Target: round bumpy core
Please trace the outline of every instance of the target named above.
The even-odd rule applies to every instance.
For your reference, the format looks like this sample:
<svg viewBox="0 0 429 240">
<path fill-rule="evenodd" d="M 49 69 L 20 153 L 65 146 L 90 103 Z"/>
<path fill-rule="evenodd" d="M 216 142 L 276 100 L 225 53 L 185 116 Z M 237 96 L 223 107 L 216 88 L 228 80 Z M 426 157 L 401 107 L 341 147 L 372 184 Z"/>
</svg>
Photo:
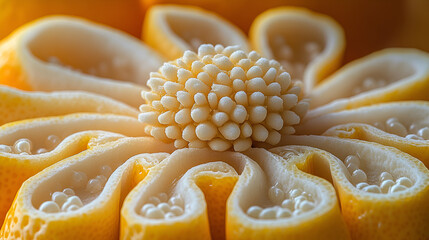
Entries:
<svg viewBox="0 0 429 240">
<path fill-rule="evenodd" d="M 176 148 L 198 148 L 209 147 L 214 150 L 223 151 L 232 148 L 236 151 L 244 151 L 251 147 L 253 142 L 265 142 L 272 145 L 278 144 L 282 136 L 295 133 L 294 125 L 298 124 L 308 110 L 308 102 L 302 99 L 301 82 L 291 80 L 290 76 L 277 61 L 260 57 L 254 50 L 247 54 L 236 46 L 225 47 L 218 45 L 203 44 L 199 47 L 198 54 L 187 50 L 182 58 L 164 64 L 157 72 L 151 74 L 147 84 L 151 88 L 151 92 L 142 92 L 142 96 L 147 102 L 140 106 L 139 120 L 146 124 L 146 133 L 165 142 L 173 142 Z"/>
</svg>

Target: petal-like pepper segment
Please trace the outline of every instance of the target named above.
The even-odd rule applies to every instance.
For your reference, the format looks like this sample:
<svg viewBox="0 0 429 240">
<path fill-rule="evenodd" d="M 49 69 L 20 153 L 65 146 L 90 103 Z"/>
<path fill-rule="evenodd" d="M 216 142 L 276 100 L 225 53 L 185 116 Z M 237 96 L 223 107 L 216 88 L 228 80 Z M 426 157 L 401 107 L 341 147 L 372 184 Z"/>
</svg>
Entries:
<svg viewBox="0 0 429 240">
<path fill-rule="evenodd" d="M 305 92 L 309 93 L 313 87 L 338 68 L 341 62 L 345 46 L 345 38 L 341 26 L 332 19 L 327 16 L 315 13 L 302 8 L 286 7 L 281 7 L 268 10 L 257 17 L 252 24 L 250 31 L 250 36 L 252 47 L 258 51 L 265 57 L 278 60 L 291 75 L 292 79 L 296 79 L 303 80 L 304 84 Z"/>
<path fill-rule="evenodd" d="M 142 103 L 139 99 L 141 90 L 146 89 L 145 85 L 149 72 L 157 69 L 162 64 L 162 59 L 153 51 L 143 45 L 135 39 L 116 30 L 81 19 L 57 16 L 43 18 L 23 26 L 4 40 L 0 46 L 0 83 L 26 90 L 54 91 L 61 90 L 83 90 L 105 95 L 135 107 Z"/>
<path fill-rule="evenodd" d="M 117 239 L 119 232 L 119 210 L 123 200 L 132 186 L 132 168 L 135 160 L 126 161 L 137 154 L 150 152 L 171 152 L 174 148 L 170 145 L 161 143 L 151 138 L 123 138 L 75 155 L 48 168 L 29 179 L 22 186 L 10 210 L 0 233 L 0 237 L 11 239 L 15 238 L 26 239 Z"/>
<path fill-rule="evenodd" d="M 246 36 L 238 28 L 214 13 L 197 7 L 173 5 L 158 5 L 150 8 L 146 13 L 142 36 L 143 40 L 150 46 L 157 50 L 169 60 L 172 60 L 181 57 L 186 50 L 197 50 L 201 44 L 221 44 L 225 46 L 230 46 L 237 45 L 247 52 L 249 48 Z"/>
<path fill-rule="evenodd" d="M 331 171 L 333 181 L 336 188 L 341 205 L 342 213 L 350 231 L 352 239 L 372 240 L 379 239 L 429 239 L 428 225 L 429 207 L 429 170 L 417 159 L 394 148 L 383 146 L 379 144 L 356 140 L 351 140 L 331 137 L 310 135 L 308 136 L 290 136 L 282 143 L 317 147 L 333 154 L 337 160 L 335 168 L 342 171 Z M 334 165 L 334 160 L 329 163 Z"/>
<path fill-rule="evenodd" d="M 332 112 L 360 107 L 377 103 L 402 100 L 427 100 L 429 88 L 429 54 L 420 50 L 412 49 L 386 49 L 371 54 L 367 56 L 349 63 L 340 69 L 318 86 L 310 93 L 311 105 L 312 111 L 306 116 L 311 117 Z"/>
</svg>

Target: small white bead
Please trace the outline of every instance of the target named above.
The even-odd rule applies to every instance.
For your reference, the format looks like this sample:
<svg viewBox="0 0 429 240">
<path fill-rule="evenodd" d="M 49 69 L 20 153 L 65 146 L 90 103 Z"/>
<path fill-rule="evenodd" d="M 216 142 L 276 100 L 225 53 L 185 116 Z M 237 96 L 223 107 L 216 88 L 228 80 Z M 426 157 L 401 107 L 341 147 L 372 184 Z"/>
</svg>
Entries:
<svg viewBox="0 0 429 240">
<path fill-rule="evenodd" d="M 249 116 L 249 121 L 254 124 L 262 123 L 265 119 L 267 115 L 267 110 L 265 107 L 261 106 L 256 106 L 251 108 L 250 107 Z"/>
<path fill-rule="evenodd" d="M 173 124 L 174 122 L 174 116 L 175 112 L 173 111 L 167 111 L 163 113 L 161 113 L 158 117 L 158 122 L 161 124 L 167 125 L 169 124 Z"/>
<path fill-rule="evenodd" d="M 216 83 L 229 86 L 232 84 L 232 80 L 231 79 L 226 73 L 222 72 L 221 72 L 217 74 L 216 79 Z"/>
<path fill-rule="evenodd" d="M 230 74 L 230 78 L 233 80 L 237 79 L 244 80 L 247 78 L 246 75 L 245 71 L 240 67 L 235 67 L 231 70 Z"/>
<path fill-rule="evenodd" d="M 283 126 L 284 122 L 280 114 L 276 113 L 269 113 L 266 118 L 266 123 L 269 124 L 267 125 L 273 129 L 278 130 L 280 130 Z"/>
<path fill-rule="evenodd" d="M 231 148 L 231 142 L 220 138 L 216 138 L 214 139 L 208 143 L 209 146 L 212 150 L 217 151 L 225 151 Z"/>
<path fill-rule="evenodd" d="M 266 95 L 273 96 L 277 96 L 281 94 L 281 87 L 279 83 L 275 82 L 271 83 L 267 86 L 266 92 Z"/>
<path fill-rule="evenodd" d="M 356 170 L 359 169 L 358 165 L 357 165 L 354 163 L 349 163 L 347 166 L 348 171 L 351 173 L 352 173 Z"/>
<path fill-rule="evenodd" d="M 219 84 L 213 84 L 211 87 L 211 92 L 215 94 L 218 98 L 227 97 L 231 95 L 233 91 L 233 89 L 229 86 L 227 86 Z"/>
<path fill-rule="evenodd" d="M 10 146 L 1 144 L 0 147 L 0 152 L 10 153 L 12 152 L 12 148 Z"/>
<path fill-rule="evenodd" d="M 187 108 L 192 106 L 193 105 L 193 101 L 191 96 L 188 92 L 182 91 L 178 91 L 177 94 L 177 99 L 180 103 L 182 106 L 187 107 Z"/>
<path fill-rule="evenodd" d="M 148 209 L 145 216 L 149 218 L 156 219 L 160 219 L 164 218 L 164 214 L 163 213 L 160 209 L 156 208 L 151 208 L 149 209 Z"/>
<path fill-rule="evenodd" d="M 241 132 L 241 137 L 246 138 L 250 137 L 252 134 L 253 130 L 251 124 L 247 123 L 249 122 L 244 122 L 241 126 L 240 128 Z"/>
<path fill-rule="evenodd" d="M 281 137 L 282 137 L 280 133 L 274 130 L 273 131 L 269 131 L 268 138 L 267 136 L 266 143 L 267 143 L 271 145 L 275 145 L 279 143 L 281 139 Z"/>
<path fill-rule="evenodd" d="M 218 98 L 216 94 L 212 92 L 208 94 L 208 97 L 207 97 L 210 108 L 213 109 L 217 108 L 218 102 Z"/>
<path fill-rule="evenodd" d="M 169 212 L 170 211 L 170 207 L 167 203 L 163 202 L 159 204 L 158 205 L 157 207 L 165 213 Z"/>
<path fill-rule="evenodd" d="M 40 205 L 39 210 L 48 213 L 56 213 L 60 211 L 60 209 L 56 202 L 50 201 L 46 201 Z"/>
<path fill-rule="evenodd" d="M 210 88 L 200 80 L 196 78 L 191 78 L 187 80 L 185 84 L 185 89 L 192 95 L 193 95 L 200 92 L 206 94 L 207 94 L 210 92 Z"/>
<path fill-rule="evenodd" d="M 260 106 L 264 104 L 265 100 L 265 95 L 261 92 L 253 92 L 249 97 L 249 104 L 253 106 Z"/>
<path fill-rule="evenodd" d="M 242 91 L 237 92 L 234 96 L 234 99 L 236 103 L 240 105 L 247 106 L 248 104 L 247 96 L 246 92 Z"/>
<path fill-rule="evenodd" d="M 87 184 L 86 188 L 88 192 L 93 193 L 97 193 L 101 191 L 103 187 L 102 186 L 101 182 L 97 179 L 90 179 Z"/>
<path fill-rule="evenodd" d="M 279 209 L 276 214 L 276 217 L 277 219 L 288 218 L 292 216 L 292 212 L 288 209 L 287 209 L 281 208 L 283 209 Z"/>
<path fill-rule="evenodd" d="M 81 200 L 78 196 L 72 196 L 68 198 L 64 204 L 68 203 L 69 201 L 71 205 L 72 204 L 73 204 L 79 207 L 82 207 L 83 205 L 82 201 Z"/>
<path fill-rule="evenodd" d="M 423 138 L 423 139 L 428 140 L 429 140 L 429 127 L 423 127 L 425 128 L 421 128 L 418 132 L 417 134 Z"/>
<path fill-rule="evenodd" d="M 299 207 L 301 203 L 302 202 L 308 199 L 304 196 L 301 195 L 295 198 L 294 199 L 294 205 L 295 209 L 299 208 Z"/>
<path fill-rule="evenodd" d="M 20 139 L 15 142 L 14 146 L 16 153 L 26 153 L 31 154 L 31 149 L 32 145 L 30 140 L 26 139 Z"/>
<path fill-rule="evenodd" d="M 269 134 L 268 130 L 263 126 L 260 124 L 255 124 L 257 125 L 253 125 L 252 130 L 252 139 L 256 141 L 263 142 L 268 138 L 268 134 Z"/>
<path fill-rule="evenodd" d="M 247 210 L 246 214 L 251 217 L 258 219 L 260 214 L 262 210 L 262 208 L 258 206 L 252 206 Z"/>
<path fill-rule="evenodd" d="M 75 211 L 79 209 L 79 206 L 73 204 L 69 206 L 66 211 L 68 211 L 66 212 Z"/>
<path fill-rule="evenodd" d="M 63 190 L 63 194 L 64 193 L 68 196 L 74 196 L 75 194 L 74 190 L 70 188 L 66 188 Z"/>
<path fill-rule="evenodd" d="M 228 113 L 232 111 L 235 107 L 235 104 L 230 97 L 222 97 L 219 101 L 218 105 L 218 109 L 221 111 Z"/>
<path fill-rule="evenodd" d="M 174 196 L 170 198 L 168 202 L 171 206 L 175 206 L 174 205 L 183 207 L 183 203 L 184 205 L 183 199 L 179 196 Z"/>
<path fill-rule="evenodd" d="M 214 124 L 219 127 L 225 124 L 229 119 L 229 115 L 223 112 L 217 112 L 212 115 L 212 119 L 211 119 Z"/>
<path fill-rule="evenodd" d="M 74 171 L 72 175 L 71 184 L 74 188 L 79 188 L 84 187 L 88 180 L 86 174 L 82 172 L 78 172 Z"/>
<path fill-rule="evenodd" d="M 213 78 L 217 78 L 218 74 L 222 72 L 221 71 L 216 65 L 212 64 L 208 64 L 203 67 L 204 72 L 205 72 L 211 76 Z"/>
<path fill-rule="evenodd" d="M 236 106 L 231 115 L 231 120 L 239 124 L 243 123 L 246 119 L 247 115 L 247 111 L 245 107 L 241 105 L 236 105 Z"/>
<path fill-rule="evenodd" d="M 68 197 L 65 193 L 61 192 L 54 192 L 52 195 L 52 201 L 56 202 L 59 206 L 61 206 L 65 203 L 68 198 Z"/>
<path fill-rule="evenodd" d="M 366 182 L 367 180 L 367 176 L 364 171 L 360 170 L 362 169 L 358 169 L 354 171 L 352 175 L 353 182 L 356 184 L 362 182 Z"/>
<path fill-rule="evenodd" d="M 377 186 L 375 185 L 370 185 L 365 187 L 361 190 L 368 192 L 375 193 L 381 193 L 381 189 Z"/>
<path fill-rule="evenodd" d="M 386 180 L 393 180 L 393 176 L 389 173 L 387 172 L 383 172 L 381 173 L 379 178 L 380 182 L 382 182 Z"/>
<path fill-rule="evenodd" d="M 233 90 L 236 92 L 240 91 L 244 91 L 246 90 L 246 86 L 243 80 L 239 79 L 235 79 L 233 82 Z"/>
<path fill-rule="evenodd" d="M 171 212 L 175 214 L 177 216 L 179 216 L 183 214 L 184 212 L 183 208 L 179 206 L 175 205 L 173 206 L 172 206 L 170 210 L 171 210 Z"/>
<path fill-rule="evenodd" d="M 216 66 L 222 70 L 228 71 L 232 69 L 234 66 L 234 64 L 230 61 L 228 57 L 224 56 L 219 56 L 221 57 L 213 58 L 213 62 Z"/>
<path fill-rule="evenodd" d="M 246 75 L 248 79 L 257 78 L 259 78 L 263 76 L 263 72 L 261 68 L 258 66 L 253 66 L 247 71 Z"/>
<path fill-rule="evenodd" d="M 299 209 L 305 212 L 312 210 L 314 208 L 314 204 L 311 202 L 307 200 L 302 200 L 304 201 L 301 201 L 299 205 Z"/>
<path fill-rule="evenodd" d="M 163 96 L 160 101 L 163 107 L 169 110 L 175 110 L 179 108 L 180 104 L 176 97 L 167 96 Z"/>
<path fill-rule="evenodd" d="M 54 149 L 61 141 L 61 140 L 58 136 L 54 135 L 49 135 L 47 138 L 46 143 L 47 149 Z"/>
<path fill-rule="evenodd" d="M 283 102 L 283 109 L 287 110 L 290 109 L 295 106 L 298 102 L 298 96 L 294 94 L 285 94 L 280 96 Z"/>
<path fill-rule="evenodd" d="M 146 203 L 148 204 L 144 204 L 141 209 L 140 212 L 141 215 L 145 216 L 148 210 L 152 208 L 155 208 L 155 205 L 151 203 Z"/>
<path fill-rule="evenodd" d="M 273 208 L 266 208 L 264 209 L 260 212 L 259 217 L 261 219 L 272 219 L 276 218 L 276 210 Z"/>
<path fill-rule="evenodd" d="M 243 138 L 245 139 L 238 139 L 233 142 L 234 151 L 239 152 L 245 151 L 245 150 L 249 149 L 252 145 L 252 140 L 248 138 Z"/>
<path fill-rule="evenodd" d="M 267 86 L 264 80 L 263 79 L 258 77 L 259 78 L 254 78 L 249 80 L 245 82 L 246 84 L 247 93 L 248 92 L 260 92 L 265 93 Z"/>
<path fill-rule="evenodd" d="M 407 133 L 407 129 L 399 122 L 389 122 L 391 123 L 387 123 L 386 127 L 386 131 L 393 134 L 403 137 L 405 137 Z"/>
<path fill-rule="evenodd" d="M 269 111 L 274 112 L 280 112 L 283 108 L 283 100 L 278 96 L 272 96 L 268 97 L 268 102 L 267 107 Z"/>
<path fill-rule="evenodd" d="M 356 188 L 361 190 L 368 186 L 369 186 L 369 184 L 365 182 L 361 182 L 357 184 L 356 187 Z"/>
<path fill-rule="evenodd" d="M 205 85 L 209 86 L 213 83 L 213 79 L 212 78 L 208 73 L 204 72 L 201 72 L 197 75 L 197 79 L 204 83 Z"/>
<path fill-rule="evenodd" d="M 292 200 L 290 199 L 286 199 L 282 202 L 281 206 L 284 208 L 288 208 L 286 209 L 292 210 L 294 208 L 294 204 Z"/>
<path fill-rule="evenodd" d="M 275 68 L 271 68 L 269 69 L 268 69 L 263 78 L 265 81 L 265 82 L 269 84 L 270 83 L 274 81 L 277 73 L 277 70 Z"/>
<path fill-rule="evenodd" d="M 210 113 L 210 109 L 207 107 L 198 107 L 191 110 L 191 117 L 196 123 L 200 123 L 206 121 L 209 117 Z"/>
<path fill-rule="evenodd" d="M 396 183 L 406 187 L 409 188 L 413 186 L 413 183 L 409 178 L 405 177 L 401 177 L 397 179 L 396 182 Z"/>
<path fill-rule="evenodd" d="M 159 114 L 155 112 L 143 112 L 145 113 L 140 113 L 138 116 L 139 121 L 146 124 L 150 125 L 154 125 L 158 124 L 158 118 Z"/>
<path fill-rule="evenodd" d="M 388 193 L 390 188 L 394 185 L 395 185 L 395 182 L 394 181 L 390 179 L 386 179 L 385 181 L 384 179 L 380 185 L 381 191 L 384 193 Z"/>
<path fill-rule="evenodd" d="M 403 191 L 407 189 L 406 187 L 399 184 L 396 184 L 390 188 L 389 192 L 391 193 Z"/>
<path fill-rule="evenodd" d="M 286 125 L 295 125 L 299 123 L 300 122 L 300 118 L 295 112 L 291 111 L 286 111 L 282 112 L 282 117 Z"/>
<path fill-rule="evenodd" d="M 295 198 L 301 195 L 302 191 L 299 189 L 292 189 L 291 191 L 290 189 L 289 195 L 291 198 Z"/>
<path fill-rule="evenodd" d="M 350 155 L 346 157 L 344 161 L 346 164 L 347 165 L 351 163 L 355 164 L 358 168 L 360 165 L 360 160 L 357 156 L 353 155 Z"/>
<path fill-rule="evenodd" d="M 270 199 L 273 203 L 279 204 L 284 199 L 285 195 L 284 191 L 279 188 L 275 186 L 273 186 L 269 189 L 268 194 L 268 195 Z"/>
<path fill-rule="evenodd" d="M 240 130 L 239 126 L 235 123 L 231 122 L 226 123 L 226 124 L 219 128 L 219 131 L 225 139 L 229 140 L 233 140 L 237 139 L 240 135 Z"/>
<path fill-rule="evenodd" d="M 217 129 L 215 125 L 214 125 L 210 122 L 200 123 L 196 128 L 196 134 L 199 139 L 204 141 L 208 141 L 213 139 L 217 134 Z"/>
<path fill-rule="evenodd" d="M 192 122 L 191 114 L 191 110 L 187 108 L 185 108 L 178 111 L 175 116 L 175 122 L 181 125 L 185 125 L 191 122 Z"/>
<path fill-rule="evenodd" d="M 208 103 L 207 99 L 205 95 L 201 93 L 198 93 L 194 95 L 194 100 L 196 105 L 201 106 L 207 105 Z"/>
</svg>

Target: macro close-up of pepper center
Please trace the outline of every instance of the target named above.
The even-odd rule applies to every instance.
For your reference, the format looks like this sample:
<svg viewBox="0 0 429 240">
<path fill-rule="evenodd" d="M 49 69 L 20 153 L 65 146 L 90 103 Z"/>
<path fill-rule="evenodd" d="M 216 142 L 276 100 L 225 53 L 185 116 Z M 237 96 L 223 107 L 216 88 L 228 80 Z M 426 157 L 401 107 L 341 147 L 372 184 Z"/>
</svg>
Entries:
<svg viewBox="0 0 429 240">
<path fill-rule="evenodd" d="M 261 240 L 282 239 L 429 240 L 429 37 L 427 12 L 429 4 L 422 0 L 366 1 L 286 1 L 160 0 L 53 1 L 42 0 L 22 1 L 0 0 L 0 205 L 1 239 L 154 239 Z"/>
</svg>

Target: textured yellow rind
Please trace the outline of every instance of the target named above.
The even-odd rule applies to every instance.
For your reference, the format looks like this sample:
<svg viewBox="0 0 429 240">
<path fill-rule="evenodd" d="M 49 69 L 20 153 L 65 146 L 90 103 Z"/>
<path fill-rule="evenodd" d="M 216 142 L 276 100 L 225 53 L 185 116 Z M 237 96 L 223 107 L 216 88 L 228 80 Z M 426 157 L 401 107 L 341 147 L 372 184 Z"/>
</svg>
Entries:
<svg viewBox="0 0 429 240">
<path fill-rule="evenodd" d="M 394 148 L 382 146 L 378 144 L 361 141 L 319 136 L 291 136 L 282 143 L 287 144 L 295 144 L 316 147 L 328 151 L 336 156 L 326 153 L 330 159 L 344 158 L 349 154 L 356 154 L 377 156 L 377 159 L 373 159 L 373 164 L 378 165 L 372 169 L 382 166 L 387 167 L 395 166 L 399 168 L 394 170 L 395 174 L 407 173 L 417 180 L 411 188 L 399 193 L 379 194 L 369 193 L 359 190 L 350 183 L 345 174 L 347 171 L 343 165 L 337 159 L 337 163 L 333 160 L 330 161 L 331 167 L 333 166 L 338 169 L 343 168 L 341 171 L 331 171 L 332 179 L 336 188 L 341 205 L 342 213 L 347 224 L 349 230 L 353 239 L 371 240 L 374 239 L 429 239 L 429 233 L 427 229 L 429 226 L 429 206 L 426 204 L 429 200 L 429 170 L 418 160 Z M 339 163 L 342 167 L 338 166 Z"/>
<path fill-rule="evenodd" d="M 294 239 L 350 239 L 349 234 L 344 221 L 341 215 L 338 203 L 336 198 L 335 191 L 330 183 L 320 178 L 304 173 L 297 169 L 295 164 L 309 160 L 304 156 L 298 156 L 294 161 L 290 161 L 289 154 L 285 162 L 280 156 L 278 156 L 261 149 L 251 149 L 245 153 L 260 165 L 269 178 L 274 178 L 277 182 L 287 181 L 288 184 L 293 185 L 301 182 L 304 186 L 304 191 L 313 188 L 317 193 L 318 203 L 315 208 L 315 212 L 307 213 L 287 219 L 269 221 L 250 219 L 251 218 L 243 219 L 243 213 L 237 209 L 238 201 L 245 201 L 241 195 L 250 196 L 242 188 L 252 188 L 247 190 L 254 191 L 255 187 L 258 183 L 246 178 L 244 172 L 238 182 L 228 202 L 228 209 L 231 209 L 228 215 L 227 224 L 227 239 Z M 268 175 L 273 171 L 281 176 L 273 176 Z M 275 152 L 281 154 L 283 151 Z"/>
<path fill-rule="evenodd" d="M 306 117 L 313 117 L 332 112 L 361 107 L 379 103 L 406 100 L 428 100 L 429 82 L 429 54 L 425 52 L 415 49 L 386 49 L 376 52 L 347 64 L 337 71 L 325 81 L 314 89 L 309 96 L 311 100 L 310 107 L 315 109 L 309 111 Z M 381 78 L 390 82 L 390 84 L 386 86 L 368 91 L 355 95 L 352 91 L 367 77 L 376 79 Z"/>
<path fill-rule="evenodd" d="M 23 155 L 0 152 L 0 193 L 0 223 L 3 223 L 4 218 L 18 190 L 23 182 L 30 177 L 47 167 L 70 156 L 74 155 L 85 150 L 90 146 L 101 143 L 110 137 L 118 138 L 124 135 L 129 136 L 144 136 L 144 126 L 135 119 L 130 117 L 114 115 L 90 114 L 75 114 L 59 117 L 43 118 L 31 120 L 25 120 L 6 124 L 0 127 L 0 138 L 3 144 L 8 143 L 11 145 L 18 139 L 24 137 L 28 138 L 34 143 L 43 143 L 49 135 L 63 136 L 66 138 L 53 150 L 44 154 L 30 155 Z M 110 133 L 102 131 L 109 131 Z"/>
<path fill-rule="evenodd" d="M 32 92 L 27 92 L 14 89 L 4 86 L 0 86 L 0 125 L 10 122 L 26 119 L 40 117 L 55 116 L 79 112 L 107 113 L 111 113 L 128 116 L 137 117 L 139 113 L 137 109 L 133 108 L 109 98 L 98 95 L 82 92 L 56 92 L 52 93 Z"/>
<path fill-rule="evenodd" d="M 190 6 L 168 5 L 158 5 L 150 8 L 146 13 L 145 19 L 143 26 L 142 38 L 144 42 L 162 54 L 167 60 L 173 60 L 183 56 L 184 51 L 189 50 L 193 50 L 199 46 L 191 46 L 189 37 L 202 42 L 200 43 L 221 44 L 225 46 L 238 45 L 246 52 L 249 48 L 246 37 L 238 28 L 214 13 L 197 7 Z M 176 24 L 178 29 L 173 29 L 172 24 Z M 208 36 L 209 33 L 212 37 L 210 40 Z"/>
<path fill-rule="evenodd" d="M 214 153 L 209 150 L 185 149 L 176 151 L 157 165 L 149 169 L 148 174 L 139 185 L 130 192 L 125 201 L 121 213 L 121 239 L 212 239 L 225 239 L 225 205 L 238 176 L 233 168 L 221 160 L 226 161 L 226 153 Z M 180 194 L 185 201 L 185 211 L 184 215 L 166 220 L 149 219 L 138 214 L 137 209 L 140 209 L 147 198 L 165 190 Z"/>
<path fill-rule="evenodd" d="M 253 48 L 269 59 L 274 59 L 276 54 L 270 43 L 275 40 L 270 38 L 281 36 L 282 29 L 286 24 L 305 32 L 302 36 L 287 36 L 287 41 L 294 42 L 294 37 L 296 42 L 301 37 L 311 38 L 314 31 L 307 26 L 313 26 L 323 33 L 323 38 L 324 50 L 315 59 L 309 62 L 305 69 L 303 77 L 305 92 L 309 93 L 313 87 L 323 80 L 340 66 L 345 48 L 345 38 L 344 33 L 340 25 L 333 19 L 325 15 L 316 13 L 303 8 L 293 7 L 278 7 L 266 11 L 259 15 L 252 23 L 249 33 L 251 43 Z M 295 61 L 302 61 L 295 56 Z M 319 42 L 318 39 L 308 39 Z"/>
<path fill-rule="evenodd" d="M 297 127 L 297 134 L 311 134 L 318 135 L 322 134 L 344 138 L 351 138 L 380 143 L 381 144 L 394 147 L 415 157 L 422 161 L 429 168 L 429 145 L 427 141 L 423 140 L 413 140 L 405 138 L 405 136 L 400 136 L 386 132 L 384 125 L 388 119 L 396 119 L 408 130 L 413 124 L 422 127 L 428 126 L 427 117 L 429 114 L 429 103 L 424 101 L 408 101 L 402 102 L 383 103 L 354 109 L 341 111 L 322 115 L 314 118 L 307 119 Z M 381 124 L 383 129 L 373 127 L 376 123 Z"/>
<path fill-rule="evenodd" d="M 145 152 L 153 152 L 172 151 L 171 145 L 163 144 L 151 138 L 124 138 L 115 142 L 109 143 L 81 153 L 48 168 L 26 181 L 21 188 L 8 215 L 0 233 L 0 237 L 10 239 L 117 239 L 119 232 L 119 211 L 122 200 L 128 192 L 131 182 L 132 160 L 121 166 L 128 159 L 134 155 Z M 85 165 L 103 164 L 103 161 L 116 162 L 120 167 L 110 177 L 105 187 L 98 197 L 80 209 L 72 212 L 51 214 L 34 209 L 33 202 L 35 198 L 34 194 L 41 193 L 47 194 L 51 191 L 45 188 L 50 186 L 54 188 L 56 180 L 69 170 Z"/>
<path fill-rule="evenodd" d="M 25 90 L 51 91 L 66 90 L 83 90 L 107 96 L 135 107 L 141 104 L 139 97 L 141 91 L 146 89 L 145 84 L 150 71 L 154 71 L 161 65 L 162 59 L 153 51 L 137 40 L 117 30 L 82 19 L 62 16 L 42 18 L 27 24 L 18 29 L 7 38 L 0 42 L 0 84 L 6 85 Z"/>
</svg>

